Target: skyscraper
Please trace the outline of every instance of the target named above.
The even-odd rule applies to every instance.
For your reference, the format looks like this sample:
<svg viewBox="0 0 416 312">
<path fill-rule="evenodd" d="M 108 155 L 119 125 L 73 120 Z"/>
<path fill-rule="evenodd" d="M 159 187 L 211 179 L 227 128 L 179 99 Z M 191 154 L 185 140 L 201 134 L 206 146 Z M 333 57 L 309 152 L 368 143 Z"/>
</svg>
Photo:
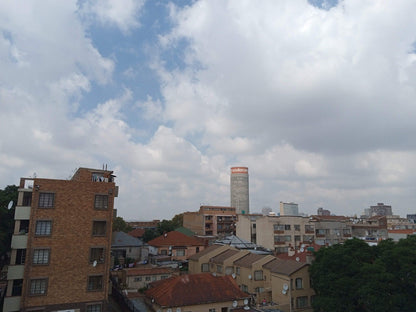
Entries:
<svg viewBox="0 0 416 312">
<path fill-rule="evenodd" d="M 248 167 L 232 167 L 231 170 L 230 182 L 231 198 L 231 207 L 235 207 L 237 214 L 249 214 L 249 182 Z"/>
<path fill-rule="evenodd" d="M 11 258 L 7 278 L 8 284 L 3 311 L 78 311 L 97 312 L 106 311 L 110 262 L 111 234 L 114 200 L 118 193 L 118 188 L 115 184 L 112 171 L 83 168 L 79 168 L 70 180 L 45 179 L 41 178 L 21 178 L 20 182 L 18 200 L 15 212 L 15 227 L 11 244 Z"/>
</svg>

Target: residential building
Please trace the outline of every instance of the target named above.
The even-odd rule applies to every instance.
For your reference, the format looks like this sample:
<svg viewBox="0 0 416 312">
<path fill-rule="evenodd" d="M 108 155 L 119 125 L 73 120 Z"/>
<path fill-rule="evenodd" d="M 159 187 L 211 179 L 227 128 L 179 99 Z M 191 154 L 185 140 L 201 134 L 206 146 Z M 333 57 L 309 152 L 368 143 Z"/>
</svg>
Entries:
<svg viewBox="0 0 416 312">
<path fill-rule="evenodd" d="M 128 226 L 132 227 L 134 229 L 149 229 L 153 230 L 157 229 L 158 226 L 160 222 L 160 220 L 154 220 L 150 221 L 130 221 L 126 222 Z"/>
<path fill-rule="evenodd" d="M 249 203 L 249 182 L 248 167 L 231 167 L 230 184 L 230 206 L 236 208 L 237 214 L 250 214 Z"/>
<path fill-rule="evenodd" d="M 360 238 L 365 240 L 369 242 L 378 242 L 379 240 L 388 239 L 387 222 L 387 216 L 375 216 L 370 218 L 362 219 L 355 219 L 351 222 L 352 234 L 353 237 Z"/>
<path fill-rule="evenodd" d="M 416 235 L 416 229 L 396 229 L 394 230 L 388 230 L 388 238 L 393 240 L 393 241 L 397 242 L 401 239 L 405 239 L 412 235 Z"/>
<path fill-rule="evenodd" d="M 351 238 L 352 235 L 350 222 L 350 218 L 343 216 L 337 216 L 323 215 L 319 216 L 315 215 L 309 218 L 309 223 L 312 224 L 315 230 L 315 238 L 314 242 L 318 245 L 324 246 L 325 245 L 331 245 L 341 243 L 347 239 Z"/>
<path fill-rule="evenodd" d="M 280 216 L 299 216 L 299 213 L 298 204 L 291 202 L 290 203 L 284 202 L 280 202 Z"/>
<path fill-rule="evenodd" d="M 312 304 L 315 293 L 310 284 L 309 269 L 309 263 L 304 262 L 288 260 L 276 259 L 269 262 L 263 266 L 264 270 L 269 272 L 271 281 L 272 301 L 278 304 L 278 309 L 284 312 L 299 311 L 313 312 Z"/>
<path fill-rule="evenodd" d="M 124 269 L 122 271 L 122 278 L 123 288 L 134 292 L 140 290 L 138 289 L 147 288 L 149 284 L 155 281 L 163 280 L 169 278 L 174 275 L 178 275 L 174 269 L 167 267 L 139 267 Z"/>
<path fill-rule="evenodd" d="M 392 211 L 392 207 L 390 205 L 386 205 L 383 203 L 379 203 L 375 206 L 370 206 L 370 216 L 389 216 L 393 215 Z"/>
<path fill-rule="evenodd" d="M 83 311 L 106 311 L 110 262 L 111 234 L 114 204 L 114 199 L 118 194 L 118 188 L 115 184 L 113 172 L 106 170 L 79 168 L 70 180 L 35 178 L 21 178 L 19 187 L 18 200 L 15 212 L 15 226 L 11 244 L 11 259 L 7 278 L 8 286 L 3 311 L 55 311 L 60 310 Z"/>
<path fill-rule="evenodd" d="M 189 257 L 188 262 L 188 271 L 194 274 L 206 272 L 210 272 L 210 265 L 209 260 L 217 255 L 222 253 L 230 248 L 229 246 L 217 245 L 213 245 L 204 249 L 204 250 Z"/>
<path fill-rule="evenodd" d="M 180 232 L 175 231 L 171 231 L 160 236 L 148 242 L 148 245 L 155 248 L 157 251 L 157 255 L 169 256 L 171 260 L 181 261 L 186 260 L 193 255 L 202 251 L 205 247 L 204 242 L 201 241 L 194 237 L 190 237 Z"/>
<path fill-rule="evenodd" d="M 113 232 L 112 235 L 111 253 L 114 258 L 114 264 L 125 264 L 127 259 L 130 262 L 148 261 L 148 250 L 142 240 L 134 237 L 124 232 Z"/>
<path fill-rule="evenodd" d="M 317 215 L 320 216 L 330 216 L 331 214 L 329 210 L 324 209 L 321 207 L 317 209 Z"/>
<path fill-rule="evenodd" d="M 183 215 L 183 226 L 198 235 L 207 236 L 226 236 L 235 234 L 235 225 L 237 218 L 236 210 L 234 207 L 216 206 L 200 206 L 199 212 L 185 212 Z"/>
<path fill-rule="evenodd" d="M 149 288 L 145 293 L 148 305 L 155 311 L 166 312 L 175 311 L 212 312 L 216 311 L 227 312 L 234 308 L 248 306 L 250 295 L 240 290 L 235 281 L 231 276 L 215 276 L 209 273 L 201 273 L 199 274 L 192 274 L 176 276 L 152 283 Z"/>
</svg>

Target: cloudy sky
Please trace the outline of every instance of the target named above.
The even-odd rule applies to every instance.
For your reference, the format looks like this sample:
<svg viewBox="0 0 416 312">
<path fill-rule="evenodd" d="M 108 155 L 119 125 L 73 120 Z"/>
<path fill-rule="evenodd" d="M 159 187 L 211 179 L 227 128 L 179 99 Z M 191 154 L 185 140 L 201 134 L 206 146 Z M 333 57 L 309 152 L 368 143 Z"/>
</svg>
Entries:
<svg viewBox="0 0 416 312">
<path fill-rule="evenodd" d="M 354 215 L 379 202 L 392 204 L 394 214 L 416 213 L 416 1 L 354 0 L 335 1 L 308 0 L 204 0 L 30 1 L 10 1 L 0 1 L 0 188 L 19 183 L 20 176 L 68 179 L 78 167 L 102 168 L 104 163 L 115 173 L 120 190 L 116 203 L 119 215 L 128 220 L 169 219 L 179 212 L 199 210 L 200 204 L 230 205 L 230 166 L 249 166 L 251 212 L 259 212 L 266 206 L 277 212 L 280 201 L 297 202 L 301 212 L 313 215 L 320 206 L 335 214 Z"/>
</svg>

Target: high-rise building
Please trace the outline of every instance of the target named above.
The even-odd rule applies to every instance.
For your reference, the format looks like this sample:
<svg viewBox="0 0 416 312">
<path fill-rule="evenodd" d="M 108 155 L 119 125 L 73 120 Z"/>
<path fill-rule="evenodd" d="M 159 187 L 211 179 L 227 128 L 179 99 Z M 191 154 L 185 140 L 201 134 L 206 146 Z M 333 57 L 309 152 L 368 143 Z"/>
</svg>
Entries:
<svg viewBox="0 0 416 312">
<path fill-rule="evenodd" d="M 299 214 L 298 208 L 298 204 L 291 202 L 290 203 L 280 202 L 280 215 L 283 216 L 298 216 Z"/>
<path fill-rule="evenodd" d="M 109 278 L 111 239 L 114 199 L 118 194 L 118 186 L 115 185 L 113 171 L 79 168 L 70 180 L 45 179 L 41 178 L 21 178 L 15 215 L 15 226 L 11 244 L 11 257 L 7 278 L 8 286 L 3 308 L 3 312 L 16 311 L 51 311 L 98 312 L 106 310 Z"/>
<path fill-rule="evenodd" d="M 230 182 L 231 198 L 231 207 L 236 207 L 236 214 L 247 214 L 250 212 L 249 207 L 249 182 L 248 167 L 232 167 L 231 170 Z"/>
<path fill-rule="evenodd" d="M 390 205 L 386 205 L 383 203 L 377 203 L 377 206 L 370 206 L 370 215 L 373 216 L 391 216 L 392 214 L 392 208 Z"/>
</svg>

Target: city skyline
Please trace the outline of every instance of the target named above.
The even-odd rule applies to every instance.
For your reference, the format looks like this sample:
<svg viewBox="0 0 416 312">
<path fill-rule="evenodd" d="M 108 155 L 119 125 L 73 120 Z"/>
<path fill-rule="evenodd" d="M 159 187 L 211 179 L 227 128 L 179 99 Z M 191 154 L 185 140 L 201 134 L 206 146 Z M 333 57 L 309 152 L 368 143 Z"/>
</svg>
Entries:
<svg viewBox="0 0 416 312">
<path fill-rule="evenodd" d="M 416 9 L 415 1 L 388 2 L 382 1 L 291 0 L 255 2 L 209 0 L 139 1 L 126 0 L 112 1 L 5 1 L 0 4 L 0 104 L 2 115 L 0 145 L 0 188 L 17 183 L 20 177 L 68 178 L 79 167 L 99 168 L 105 165 L 116 173 L 120 192 L 114 206 L 124 219 L 168 219 L 183 211 L 198 211 L 200 204 L 226 206 L 230 205 L 230 167 L 249 167 L 250 212 L 261 212 L 265 206 L 278 213 L 280 202 L 296 202 L 303 213 L 314 214 L 320 206 L 338 215 L 361 214 L 365 209 L 382 202 L 391 206 L 395 215 L 416 214 L 416 146 L 411 134 L 415 132 L 416 62 L 416 21 L 413 16 Z"/>
</svg>

